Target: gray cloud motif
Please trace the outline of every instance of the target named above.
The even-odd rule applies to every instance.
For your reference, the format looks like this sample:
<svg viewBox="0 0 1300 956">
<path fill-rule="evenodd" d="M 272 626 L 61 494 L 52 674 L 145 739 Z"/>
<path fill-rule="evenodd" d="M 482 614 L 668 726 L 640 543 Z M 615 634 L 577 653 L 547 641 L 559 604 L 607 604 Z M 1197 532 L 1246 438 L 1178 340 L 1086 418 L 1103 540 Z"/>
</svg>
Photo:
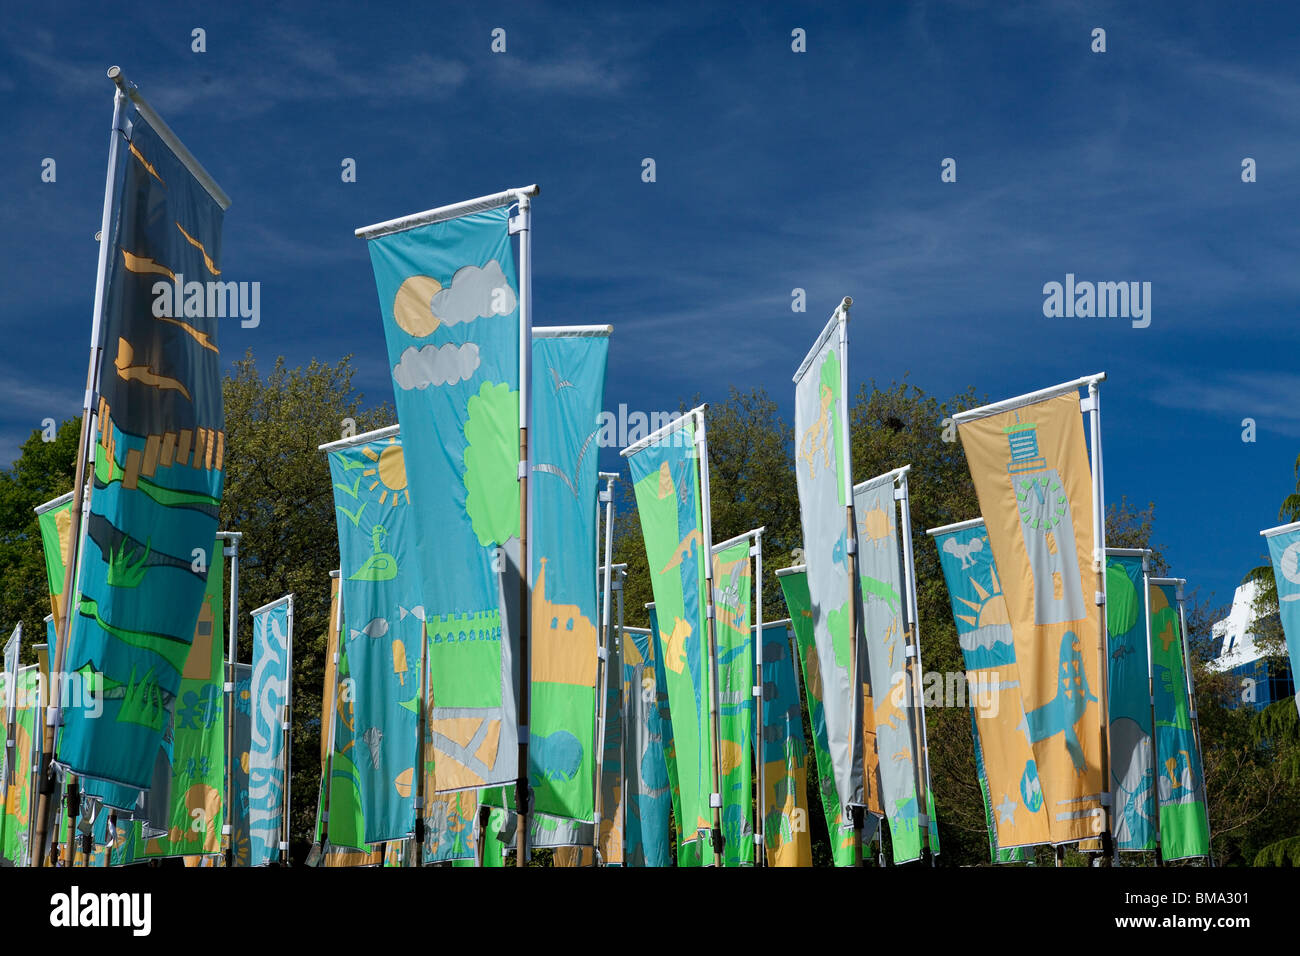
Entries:
<svg viewBox="0 0 1300 956">
<path fill-rule="evenodd" d="M 409 347 L 403 351 L 400 360 L 393 370 L 393 377 L 398 386 L 405 390 L 423 389 L 429 386 L 453 385 L 470 377 L 479 366 L 480 360 L 478 345 L 471 342 L 463 345 L 447 344 L 440 346 L 429 345 L 421 348 Z"/>
<path fill-rule="evenodd" d="M 482 268 L 472 265 L 463 267 L 455 273 L 449 286 L 435 293 L 430 301 L 430 309 L 443 325 L 452 326 L 497 314 L 510 314 L 516 308 L 517 298 L 497 260 L 492 260 Z"/>
</svg>

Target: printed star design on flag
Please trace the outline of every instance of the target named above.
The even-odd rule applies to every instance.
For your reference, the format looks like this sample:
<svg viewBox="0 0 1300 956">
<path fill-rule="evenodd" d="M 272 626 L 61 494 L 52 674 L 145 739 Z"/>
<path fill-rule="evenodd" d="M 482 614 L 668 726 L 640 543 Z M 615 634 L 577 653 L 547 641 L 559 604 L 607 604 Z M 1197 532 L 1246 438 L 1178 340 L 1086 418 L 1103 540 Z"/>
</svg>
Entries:
<svg viewBox="0 0 1300 956">
<path fill-rule="evenodd" d="M 1009 795 L 1005 794 L 1002 802 L 995 807 L 1000 816 L 1000 823 L 1008 825 L 1014 825 L 1014 818 L 1016 805 Z"/>
</svg>

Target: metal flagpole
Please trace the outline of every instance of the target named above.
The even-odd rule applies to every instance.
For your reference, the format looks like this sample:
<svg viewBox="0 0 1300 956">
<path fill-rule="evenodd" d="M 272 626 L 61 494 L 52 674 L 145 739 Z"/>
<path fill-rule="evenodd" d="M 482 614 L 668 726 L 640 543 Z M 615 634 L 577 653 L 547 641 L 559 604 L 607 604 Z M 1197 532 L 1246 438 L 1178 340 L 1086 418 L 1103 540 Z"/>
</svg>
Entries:
<svg viewBox="0 0 1300 956">
<path fill-rule="evenodd" d="M 1159 749 L 1157 739 L 1154 688 L 1151 608 L 1150 599 L 1150 550 L 1143 552 L 1142 559 L 1144 612 L 1146 623 L 1146 658 L 1151 726 L 1150 749 L 1151 753 L 1156 855 L 1155 866 L 1162 866 L 1163 859 L 1158 788 Z"/>
<path fill-rule="evenodd" d="M 603 806 L 602 774 L 608 689 L 607 677 L 610 643 L 612 577 L 612 528 L 613 486 L 618 477 L 617 473 L 600 472 L 598 477 L 606 481 L 606 487 L 598 493 L 598 506 L 604 504 L 604 561 L 602 567 L 601 621 L 597 659 L 595 698 L 596 707 L 593 788 L 593 866 L 599 866 L 602 860 L 599 848 Z M 597 514 L 599 526 L 600 510 Z"/>
<path fill-rule="evenodd" d="M 623 594 L 626 575 L 626 564 L 611 566 L 618 576 L 614 589 L 617 611 L 616 625 L 618 638 L 620 671 L 620 683 L 624 685 L 621 700 L 622 732 L 620 736 L 620 808 L 621 822 L 620 831 L 623 841 L 623 867 L 629 866 L 626 849 L 627 819 L 629 797 L 626 784 L 627 777 L 626 772 L 627 749 L 630 726 L 629 695 L 624 676 L 625 647 L 624 642 L 627 638 L 624 626 L 624 601 Z"/>
<path fill-rule="evenodd" d="M 865 820 L 867 809 L 865 803 L 868 786 L 866 778 L 866 757 L 862 735 L 863 705 L 859 663 L 858 618 L 857 611 L 859 588 L 857 561 L 856 521 L 852 495 L 850 437 L 848 421 L 844 419 L 841 423 L 841 438 L 843 450 L 841 465 L 841 484 L 846 494 L 845 516 L 847 533 L 846 540 L 846 563 L 849 581 L 848 620 L 850 659 L 850 679 L 853 717 L 850 733 L 859 739 L 850 741 L 850 753 L 861 752 L 864 804 L 849 806 L 854 835 L 854 866 L 864 867 L 863 846 Z M 840 362 L 840 379 L 841 393 L 847 403 L 848 377 L 847 367 L 848 345 L 847 326 L 852 299 L 845 296 L 835 311 L 839 318 L 838 329 L 842 358 Z"/>
<path fill-rule="evenodd" d="M 710 803 L 712 814 L 711 844 L 713 849 L 715 866 L 721 868 L 723 863 L 724 840 L 721 823 L 720 741 L 716 630 L 713 579 L 712 532 L 705 413 L 706 405 L 702 405 L 694 411 L 698 427 L 695 436 L 695 449 L 699 463 L 705 565 L 706 623 L 708 631 L 710 731 L 712 780 Z"/>
<path fill-rule="evenodd" d="M 1210 828 L 1208 801 L 1208 793 L 1205 789 L 1205 776 L 1203 764 L 1203 754 L 1195 689 L 1195 682 L 1189 650 L 1189 641 L 1186 623 L 1185 602 L 1185 591 L 1186 579 L 1176 579 L 1176 597 L 1179 607 L 1179 614 L 1186 682 L 1193 735 L 1197 748 L 1198 765 L 1203 793 L 1203 802 L 1206 816 L 1208 865 L 1214 867 L 1212 848 L 1209 840 Z M 1155 730 L 1153 722 L 1153 740 Z"/>
<path fill-rule="evenodd" d="M 20 667 L 18 665 L 21 653 L 22 625 L 20 620 L 16 626 L 10 641 L 17 641 L 18 652 L 15 656 L 15 665 L 12 673 L 6 670 L 6 701 L 4 717 L 3 758 L 3 773 L 0 777 L 0 808 L 7 806 L 11 778 L 16 782 L 16 775 L 14 766 L 15 748 L 15 738 L 14 725 L 16 718 Z"/>
<path fill-rule="evenodd" d="M 322 866 L 326 863 L 329 851 L 329 826 L 331 799 L 333 760 L 336 743 L 336 733 L 339 683 L 338 672 L 341 656 L 343 609 L 343 591 L 341 577 L 341 569 L 330 571 L 330 577 L 339 580 L 335 604 L 335 611 L 331 626 L 335 641 L 334 651 L 332 657 L 333 681 L 330 690 L 331 707 L 328 718 L 325 776 L 321 815 L 321 838 Z"/>
<path fill-rule="evenodd" d="M 765 526 L 755 531 L 750 553 L 755 560 L 754 586 L 755 612 L 755 628 L 753 632 L 752 651 L 755 677 L 753 689 L 751 719 L 751 738 L 754 749 L 756 776 L 755 824 L 753 837 L 755 857 L 754 867 L 766 866 L 765 828 L 765 766 L 762 755 L 762 715 L 764 682 L 762 668 L 763 631 L 762 550 L 762 536 Z"/>
<path fill-rule="evenodd" d="M 66 852 L 69 867 L 75 866 L 76 854 L 76 828 L 81 809 L 81 797 L 77 776 L 69 772 L 66 779 L 65 800 L 66 821 L 68 830 Z M 82 570 L 80 556 L 75 566 L 70 561 L 65 570 L 65 601 L 67 581 L 72 578 L 72 595 L 79 595 Z M 88 484 L 81 508 L 81 529 L 80 536 L 84 537 L 88 523 L 93 487 Z M 63 668 L 59 667 L 52 678 L 53 687 L 58 688 L 56 699 L 60 715 L 59 721 L 61 725 L 61 705 L 66 692 L 59 686 L 63 684 Z M 96 443 L 91 442 L 87 450 L 87 463 L 92 474 L 96 455 Z M 69 635 L 73 620 L 69 610 L 64 608 L 68 623 Z M 98 370 L 95 379 L 95 391 L 98 392 Z M 70 638 L 64 646 L 70 646 Z"/>
<path fill-rule="evenodd" d="M 909 717 L 913 723 L 912 731 L 917 754 L 915 764 L 918 807 L 918 822 L 922 860 L 928 856 L 932 867 L 935 863 L 933 848 L 929 844 L 930 771 L 924 701 L 921 689 L 922 664 L 914 555 L 912 536 L 908 474 L 911 466 L 907 465 L 898 471 L 895 478 L 896 483 L 895 496 L 900 508 L 904 583 L 907 599 L 906 666 L 911 672 Z"/>
<path fill-rule="evenodd" d="M 115 92 L 108 167 L 102 212 L 96 286 L 92 320 L 90 353 L 74 481 L 68 560 L 65 565 L 62 599 L 50 672 L 52 682 L 56 682 L 63 668 L 65 651 L 68 645 L 71 619 L 70 608 L 75 590 L 71 585 L 79 563 L 82 528 L 81 516 L 86 479 L 86 464 L 102 346 L 101 332 L 106 296 L 110 232 L 112 215 L 117 203 L 118 176 L 121 160 L 120 144 L 125 137 L 126 94 L 120 85 Z M 55 789 L 50 768 L 59 716 L 58 693 L 52 693 L 45 711 L 42 732 L 40 786 L 34 844 L 41 851 L 35 854 L 37 867 L 45 864 L 44 848 L 47 837 L 49 800 Z M 108 71 L 109 78 L 116 80 L 120 72 L 116 66 Z M 69 797 L 75 788 L 75 778 L 69 775 Z"/>
<path fill-rule="evenodd" d="M 243 534 L 239 532 L 224 532 L 218 531 L 216 538 L 230 543 L 223 546 L 223 556 L 230 558 L 231 573 L 228 614 L 228 642 L 226 660 L 226 679 L 224 689 L 226 713 L 226 769 L 224 801 L 225 817 L 222 833 L 225 844 L 225 864 L 227 868 L 233 867 L 233 770 L 234 728 L 236 704 L 234 694 L 238 653 L 237 634 L 239 545 Z"/>
<path fill-rule="evenodd" d="M 413 861 L 415 867 L 420 868 L 424 866 L 425 838 L 425 805 L 428 798 L 425 779 L 426 747 L 426 736 L 428 721 L 428 701 L 430 680 L 428 655 L 429 639 L 422 619 L 420 625 L 420 682 L 417 697 L 417 733 L 414 769 L 415 781 L 415 798 L 413 802 L 413 834 L 415 843 Z M 342 597 L 342 590 L 340 586 L 340 601 Z"/>
<path fill-rule="evenodd" d="M 530 389 L 532 322 L 531 283 L 531 197 L 539 194 L 538 186 L 518 193 L 518 210 L 509 227 L 511 234 L 518 233 L 520 250 L 519 289 L 520 335 L 519 432 L 520 557 L 519 566 L 520 590 L 519 627 L 519 674 L 517 710 L 518 730 L 518 771 L 516 787 L 516 809 L 518 821 L 516 840 L 516 865 L 523 869 L 529 862 L 528 840 L 529 782 L 529 730 L 531 694 L 531 578 L 529 564 L 529 462 L 528 439 L 532 407 Z"/>
<path fill-rule="evenodd" d="M 283 820 L 280 841 L 281 866 L 290 866 L 289 851 L 289 836 L 291 805 L 292 769 L 291 731 L 292 713 L 294 597 L 291 592 L 288 596 L 287 618 L 285 698 L 282 727 L 286 761 L 285 781 L 283 792 Z"/>
<path fill-rule="evenodd" d="M 1094 548 L 1094 568 L 1096 576 L 1095 603 L 1100 607 L 1098 635 L 1098 706 L 1101 728 L 1099 741 L 1102 778 L 1100 836 L 1102 844 L 1101 861 L 1107 866 L 1112 854 L 1110 823 L 1113 800 L 1111 788 L 1109 725 L 1108 637 L 1106 619 L 1104 474 L 1100 430 L 1100 405 L 1099 384 L 1106 376 L 1102 373 L 1087 380 L 1088 398 L 1080 405 L 1089 416 L 1089 434 L 1091 450 Z"/>
</svg>

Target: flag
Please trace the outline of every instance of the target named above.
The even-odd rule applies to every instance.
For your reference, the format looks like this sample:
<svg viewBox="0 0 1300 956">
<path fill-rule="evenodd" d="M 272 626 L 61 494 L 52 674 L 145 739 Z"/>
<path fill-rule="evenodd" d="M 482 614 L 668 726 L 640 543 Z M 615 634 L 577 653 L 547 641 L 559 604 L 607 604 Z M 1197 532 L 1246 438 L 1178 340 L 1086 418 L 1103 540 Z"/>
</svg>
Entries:
<svg viewBox="0 0 1300 956">
<path fill-rule="evenodd" d="M 146 797 L 145 819 L 152 824 L 147 835 L 142 825 L 134 833 L 139 842 L 133 851 L 133 859 L 220 853 L 225 816 L 224 791 L 226 740 L 224 685 L 224 650 L 220 626 L 224 618 L 224 562 L 222 542 L 218 539 L 213 542 L 204 597 L 181 680 L 170 725 L 153 772 L 155 783 Z M 108 807 L 131 810 L 124 799 L 105 793 L 102 802 Z M 85 787 L 88 793 L 98 792 L 90 780 Z"/>
<path fill-rule="evenodd" d="M 71 491 L 35 508 L 45 561 L 52 612 L 56 621 L 62 619 L 62 597 L 64 585 L 64 570 L 67 564 L 71 532 L 71 507 L 73 495 Z"/>
<path fill-rule="evenodd" d="M 596 695 L 598 632 L 596 509 L 598 474 L 598 437 L 608 345 L 608 327 L 592 327 L 580 330 L 533 330 L 533 427 L 529 445 L 532 462 L 529 557 L 532 570 L 531 639 L 530 777 L 535 811 L 591 823 L 594 817 L 593 786 L 600 760 L 596 752 Z"/>
<path fill-rule="evenodd" d="M 761 734 L 760 738 L 761 756 L 764 763 L 763 830 L 767 864 L 771 866 L 794 867 L 811 867 L 811 841 L 808 822 L 807 781 L 807 744 L 804 736 L 795 660 L 797 653 L 793 629 L 788 622 L 765 623 L 760 636 L 763 681 Z"/>
<path fill-rule="evenodd" d="M 288 834 L 283 830 L 288 796 L 286 775 L 287 743 L 282 723 L 290 719 L 289 709 L 292 654 L 292 594 L 252 612 L 254 624 L 251 688 L 251 735 L 249 759 L 249 866 L 260 866 L 282 861 L 281 844 L 287 842 Z"/>
<path fill-rule="evenodd" d="M 1194 707 L 1190 703 L 1185 641 L 1177 592 L 1180 583 L 1170 579 L 1150 579 L 1151 658 L 1153 674 L 1157 785 L 1160 808 L 1160 837 L 1162 858 L 1167 861 L 1209 855 L 1210 841 L 1208 813 L 1202 760 L 1195 725 Z"/>
<path fill-rule="evenodd" d="M 519 308 L 507 208 L 499 207 L 385 235 L 368 241 L 381 308 L 398 415 L 403 430 L 414 515 L 414 548 L 421 575 L 418 591 L 426 611 L 431 684 L 430 719 L 437 789 L 447 791 L 511 782 L 518 778 L 516 696 L 518 666 L 511 615 L 519 614 Z"/>
<path fill-rule="evenodd" d="M 234 667 L 234 708 L 232 732 L 232 750 L 230 792 L 230 806 L 228 810 L 228 821 L 231 827 L 232 865 L 242 867 L 250 866 L 251 835 L 250 830 L 250 784 L 249 776 L 252 742 L 252 694 L 251 690 L 252 668 L 250 664 L 236 663 Z"/>
<path fill-rule="evenodd" d="M 637 867 L 661 867 L 670 865 L 669 820 L 672 809 L 672 788 L 669 781 L 665 744 L 671 737 L 671 721 L 660 712 L 660 692 L 656 677 L 655 656 L 658 644 L 649 631 L 637 628 L 623 628 L 622 644 L 625 758 L 624 795 L 626 802 L 625 865 Z"/>
<path fill-rule="evenodd" d="M 18 700 L 17 687 L 22 626 L 17 624 L 3 650 L 3 671 L 0 675 L 4 695 L 0 697 L 0 727 L 4 732 L 4 738 L 0 742 L 0 798 L 6 794 L 13 774 L 13 739 L 12 728 L 16 719 Z"/>
<path fill-rule="evenodd" d="M 1111 830 L 1119 850 L 1147 851 L 1156 849 L 1157 842 L 1152 735 L 1152 703 L 1148 669 L 1147 572 L 1144 553 L 1133 554 L 1108 549 L 1105 617 L 1109 638 L 1107 699 L 1109 716 L 1111 786 L 1115 804 Z"/>
<path fill-rule="evenodd" d="M 734 543 L 713 549 L 713 581 L 718 675 L 720 766 L 724 844 L 724 866 L 752 865 L 754 861 L 752 798 L 753 774 L 753 695 L 754 677 L 752 619 L 752 580 L 751 539 L 747 536 Z"/>
<path fill-rule="evenodd" d="M 836 311 L 794 376 L 796 386 L 795 407 L 796 473 L 813 631 L 827 738 L 837 796 L 843 807 L 866 804 L 863 775 L 865 710 L 861 697 L 867 672 L 856 634 L 850 631 L 855 590 L 849 571 L 850 542 L 847 509 L 852 500 L 848 441 L 847 376 L 847 313 L 841 306 Z"/>
<path fill-rule="evenodd" d="M 1280 617 L 1287 645 L 1292 675 L 1300 675 L 1300 523 L 1295 523 L 1260 533 L 1267 539 L 1276 585 Z M 1300 709 L 1300 691 L 1295 698 L 1297 708 Z"/>
<path fill-rule="evenodd" d="M 1094 837 L 1105 818 L 1101 800 L 1109 785 L 1101 770 L 1103 720 L 1097 699 L 1102 688 L 1099 655 L 1101 611 L 1097 601 L 1104 585 L 1100 575 L 1092 572 L 1094 549 L 1092 478 L 1076 385 L 1061 386 L 1040 400 L 1014 400 L 955 416 L 986 527 L 991 551 L 999 573 L 1012 630 L 1027 726 L 1048 815 L 1052 843 L 1074 842 Z"/>
<path fill-rule="evenodd" d="M 834 770 L 827 733 L 822 680 L 813 631 L 813 614 L 805 568 L 796 567 L 778 575 L 796 638 L 798 655 L 801 662 L 817 767 L 820 792 L 834 864 L 843 867 L 854 866 L 854 837 L 851 820 L 847 819 L 835 785 Z"/>
<path fill-rule="evenodd" d="M 1017 858 L 1011 849 L 1049 842 L 1048 820 L 1021 704 L 1020 676 L 1001 583 L 982 518 L 932 531 L 947 588 L 965 668 L 977 771 L 990 827 L 991 854 L 994 862 L 1014 862 Z"/>
<path fill-rule="evenodd" d="M 13 742 L 8 768 L 7 787 L 4 801 L 0 808 L 0 851 L 1 865 L 24 866 L 29 862 L 31 818 L 35 811 L 36 783 L 33 768 L 41 747 L 39 712 L 39 672 L 35 664 L 18 670 L 13 684 L 6 683 L 5 697 L 15 703 L 14 717 L 7 735 Z"/>
<path fill-rule="evenodd" d="M 697 440 L 699 412 L 691 412 L 670 424 L 652 441 L 623 450 L 629 462 L 649 569 L 660 636 L 656 659 L 662 662 L 671 708 L 681 814 L 677 817 L 680 847 L 678 865 L 701 865 L 706 854 L 698 831 L 712 829 L 711 795 L 713 770 L 709 697 L 709 641 L 706 601 L 708 547 L 702 504 L 700 467 L 708 452 Z"/>
<path fill-rule="evenodd" d="M 365 828 L 363 845 L 407 838 L 413 829 L 420 692 L 422 640 L 429 615 L 420 572 L 418 516 L 408 488 L 407 447 L 401 436 L 391 435 L 330 450 L 328 455 L 338 521 L 342 607 L 348 623 L 342 640 L 348 663 L 355 746 L 334 776 L 354 777 L 358 785 Z"/>
<path fill-rule="evenodd" d="M 677 835 L 676 861 L 678 866 L 701 866 L 701 846 L 697 839 L 686 840 L 692 835 L 683 829 L 681 822 L 683 818 L 680 784 L 669 694 L 669 684 L 663 658 L 664 645 L 654 604 L 650 603 L 646 608 L 650 625 L 648 638 L 654 648 L 650 660 L 653 664 L 655 679 L 655 698 L 653 704 L 661 735 L 672 815 Z M 672 865 L 665 857 L 664 866 Z"/>
<path fill-rule="evenodd" d="M 217 345 L 217 295 L 208 283 L 221 282 L 221 224 L 227 198 L 204 187 L 188 154 L 178 155 L 138 111 L 130 120 L 119 170 L 112 170 L 118 197 L 104 242 L 108 253 L 98 390 L 93 488 L 80 556 L 79 596 L 63 671 L 100 673 L 103 686 L 103 717 L 93 717 L 83 708 L 66 708 L 56 756 L 73 773 L 139 788 L 150 787 L 157 752 L 181 687 L 191 641 L 204 600 L 208 564 L 222 496 L 225 443 L 220 360 Z"/>
<path fill-rule="evenodd" d="M 889 822 L 894 864 L 919 859 L 922 845 L 918 826 L 916 722 L 925 720 L 922 707 L 904 708 L 908 697 L 906 660 L 907 640 L 904 601 L 911 599 L 905 595 L 895 498 L 896 471 L 856 485 L 853 492 L 858 544 L 857 565 L 862 594 L 862 629 L 869 691 L 865 696 L 872 708 L 877 753 L 882 756 L 878 768 L 884 812 Z"/>
<path fill-rule="evenodd" d="M 430 809 L 426 816 L 424 863 L 466 860 L 474 860 L 477 852 L 476 824 L 478 808 L 478 792 L 474 790 L 426 794 Z"/>
</svg>

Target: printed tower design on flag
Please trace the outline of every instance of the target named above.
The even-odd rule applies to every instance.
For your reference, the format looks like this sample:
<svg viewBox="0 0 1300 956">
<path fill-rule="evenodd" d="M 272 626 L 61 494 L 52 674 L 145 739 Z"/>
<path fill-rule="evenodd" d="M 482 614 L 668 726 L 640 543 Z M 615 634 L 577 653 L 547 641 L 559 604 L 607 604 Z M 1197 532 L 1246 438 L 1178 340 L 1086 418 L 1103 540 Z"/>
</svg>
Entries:
<svg viewBox="0 0 1300 956">
<path fill-rule="evenodd" d="M 1020 422 L 1018 412 L 1016 424 L 1006 427 L 1010 457 L 1006 467 L 1016 497 L 1022 534 L 1033 576 L 1035 625 L 1052 624 L 1078 620 L 1086 616 L 1077 558 L 1075 534 L 1067 495 L 1058 471 L 1046 468 L 1047 462 L 1038 449 L 1037 424 Z"/>
</svg>

